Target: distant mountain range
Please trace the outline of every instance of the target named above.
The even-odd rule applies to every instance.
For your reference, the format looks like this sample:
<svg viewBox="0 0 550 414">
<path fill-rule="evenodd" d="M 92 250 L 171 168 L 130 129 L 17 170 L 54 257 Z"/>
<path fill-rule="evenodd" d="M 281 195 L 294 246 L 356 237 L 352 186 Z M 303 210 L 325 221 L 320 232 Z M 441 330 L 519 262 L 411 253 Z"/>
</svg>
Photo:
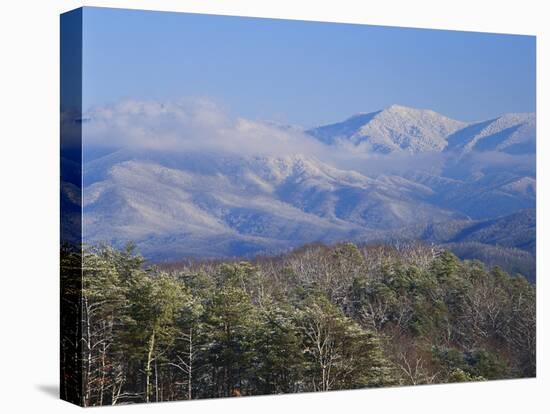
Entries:
<svg viewBox="0 0 550 414">
<path fill-rule="evenodd" d="M 462 153 L 474 151 L 499 151 L 509 154 L 535 154 L 535 115 L 531 113 L 517 114 L 507 114 L 500 117 L 480 122 L 468 123 L 454 120 L 433 111 L 393 105 L 383 110 L 364 114 L 357 114 L 341 122 L 311 129 L 306 132 L 328 145 L 340 145 L 348 143 L 366 150 L 382 153 L 401 151 L 416 153 L 431 151 L 458 151 Z"/>
<path fill-rule="evenodd" d="M 154 261 L 177 260 L 187 257 L 227 257 L 279 253 L 310 242 L 334 243 L 340 240 L 371 241 L 380 240 L 419 239 L 464 249 L 467 243 L 521 251 L 521 262 L 534 261 L 536 180 L 535 173 L 535 114 L 509 114 L 483 122 L 467 123 L 454 120 L 432 111 L 394 105 L 381 111 L 353 116 L 344 121 L 304 131 L 335 153 L 349 151 L 372 155 L 375 163 L 404 163 L 398 172 L 332 164 L 306 154 L 280 155 L 256 155 L 209 151 L 173 152 L 120 148 L 86 163 L 84 181 L 84 233 L 87 242 L 107 241 L 118 245 L 132 239 L 146 257 Z M 437 160 L 430 169 L 430 159 L 422 156 L 435 155 Z"/>
</svg>

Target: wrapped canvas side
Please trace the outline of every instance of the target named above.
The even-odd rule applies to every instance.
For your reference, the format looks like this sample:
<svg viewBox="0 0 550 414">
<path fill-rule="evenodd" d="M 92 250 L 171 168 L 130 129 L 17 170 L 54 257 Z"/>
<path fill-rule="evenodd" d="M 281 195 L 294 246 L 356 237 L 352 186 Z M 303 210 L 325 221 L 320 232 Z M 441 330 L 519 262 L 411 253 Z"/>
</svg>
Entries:
<svg viewBox="0 0 550 414">
<path fill-rule="evenodd" d="M 69 402 L 81 405 L 83 400 L 82 356 L 83 338 L 81 329 L 82 311 L 82 256 L 81 252 L 82 228 L 82 130 L 81 126 L 82 102 L 82 8 L 61 15 L 60 42 L 61 46 L 60 57 L 61 74 L 60 81 L 61 92 L 60 97 L 60 222 L 60 342 L 60 397 Z"/>
</svg>

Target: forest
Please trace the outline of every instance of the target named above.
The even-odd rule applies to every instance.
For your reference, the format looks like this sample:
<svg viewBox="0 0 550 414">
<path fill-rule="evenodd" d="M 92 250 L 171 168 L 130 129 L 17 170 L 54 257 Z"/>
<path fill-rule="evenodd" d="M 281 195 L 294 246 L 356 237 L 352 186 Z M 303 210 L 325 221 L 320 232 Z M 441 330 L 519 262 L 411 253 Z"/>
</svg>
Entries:
<svg viewBox="0 0 550 414">
<path fill-rule="evenodd" d="M 346 242 L 331 246 L 312 244 L 275 257 L 260 257 L 250 260 L 202 261 L 192 260 L 166 265 L 149 265 L 130 243 L 124 250 L 102 245 L 75 250 L 64 248 L 61 253 L 62 283 L 61 394 L 84 406 L 110 405 L 191 399 L 321 391 L 534 377 L 536 373 L 536 325 L 535 286 L 518 274 L 510 275 L 498 268 L 488 268 L 479 261 L 462 261 L 448 251 L 432 245 L 410 242 L 391 245 L 357 245 Z"/>
</svg>

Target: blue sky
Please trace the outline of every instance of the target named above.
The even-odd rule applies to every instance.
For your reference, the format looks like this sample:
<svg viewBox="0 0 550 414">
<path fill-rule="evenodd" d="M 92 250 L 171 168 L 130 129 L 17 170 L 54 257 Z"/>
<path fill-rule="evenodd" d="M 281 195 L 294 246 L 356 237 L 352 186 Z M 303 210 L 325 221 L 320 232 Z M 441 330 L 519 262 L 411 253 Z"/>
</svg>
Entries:
<svg viewBox="0 0 550 414">
<path fill-rule="evenodd" d="M 341 120 L 355 113 L 374 111 L 395 103 L 403 105 L 432 109 L 458 119 L 467 121 L 484 119 L 508 112 L 535 112 L 535 38 L 530 36 L 504 35 L 281 20 L 95 8 L 85 8 L 84 17 L 83 108 L 113 103 L 125 99 L 169 101 L 185 97 L 201 97 L 216 101 L 232 114 L 253 119 L 268 119 L 307 127 Z"/>
</svg>

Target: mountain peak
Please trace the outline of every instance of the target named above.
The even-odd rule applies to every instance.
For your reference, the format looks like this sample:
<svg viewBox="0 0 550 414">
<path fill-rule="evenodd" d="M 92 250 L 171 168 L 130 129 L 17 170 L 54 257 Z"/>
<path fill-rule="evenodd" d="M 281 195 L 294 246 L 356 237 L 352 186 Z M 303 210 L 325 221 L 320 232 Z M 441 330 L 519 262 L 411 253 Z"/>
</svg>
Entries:
<svg viewBox="0 0 550 414">
<path fill-rule="evenodd" d="M 393 104 L 380 110 L 371 112 L 357 112 L 343 122 L 353 121 L 358 121 L 362 120 L 366 123 L 375 117 L 381 114 L 407 115 L 418 114 L 424 112 L 432 112 L 434 111 L 422 109 L 410 107 L 398 104 Z"/>
<path fill-rule="evenodd" d="M 414 153 L 428 151 L 441 151 L 447 144 L 445 138 L 466 125 L 462 122 L 457 121 L 444 116 L 431 110 L 420 109 L 394 104 L 380 111 L 363 114 L 358 114 L 342 122 L 324 126 L 307 131 L 312 135 L 328 144 L 336 144 L 347 141 L 357 146 L 361 146 L 368 150 L 383 153 L 388 153 L 396 151 L 404 151 Z"/>
<path fill-rule="evenodd" d="M 393 104 L 378 112 L 382 113 L 380 114 L 388 113 L 400 116 L 418 117 L 427 116 L 429 117 L 447 119 L 456 122 L 461 122 L 452 119 L 442 114 L 431 109 L 410 107 L 408 106 L 397 104 Z"/>
<path fill-rule="evenodd" d="M 402 105 L 398 104 L 392 104 L 384 109 L 384 111 L 388 111 L 397 113 L 401 113 L 414 112 L 422 111 L 422 109 L 415 108 Z"/>
</svg>

